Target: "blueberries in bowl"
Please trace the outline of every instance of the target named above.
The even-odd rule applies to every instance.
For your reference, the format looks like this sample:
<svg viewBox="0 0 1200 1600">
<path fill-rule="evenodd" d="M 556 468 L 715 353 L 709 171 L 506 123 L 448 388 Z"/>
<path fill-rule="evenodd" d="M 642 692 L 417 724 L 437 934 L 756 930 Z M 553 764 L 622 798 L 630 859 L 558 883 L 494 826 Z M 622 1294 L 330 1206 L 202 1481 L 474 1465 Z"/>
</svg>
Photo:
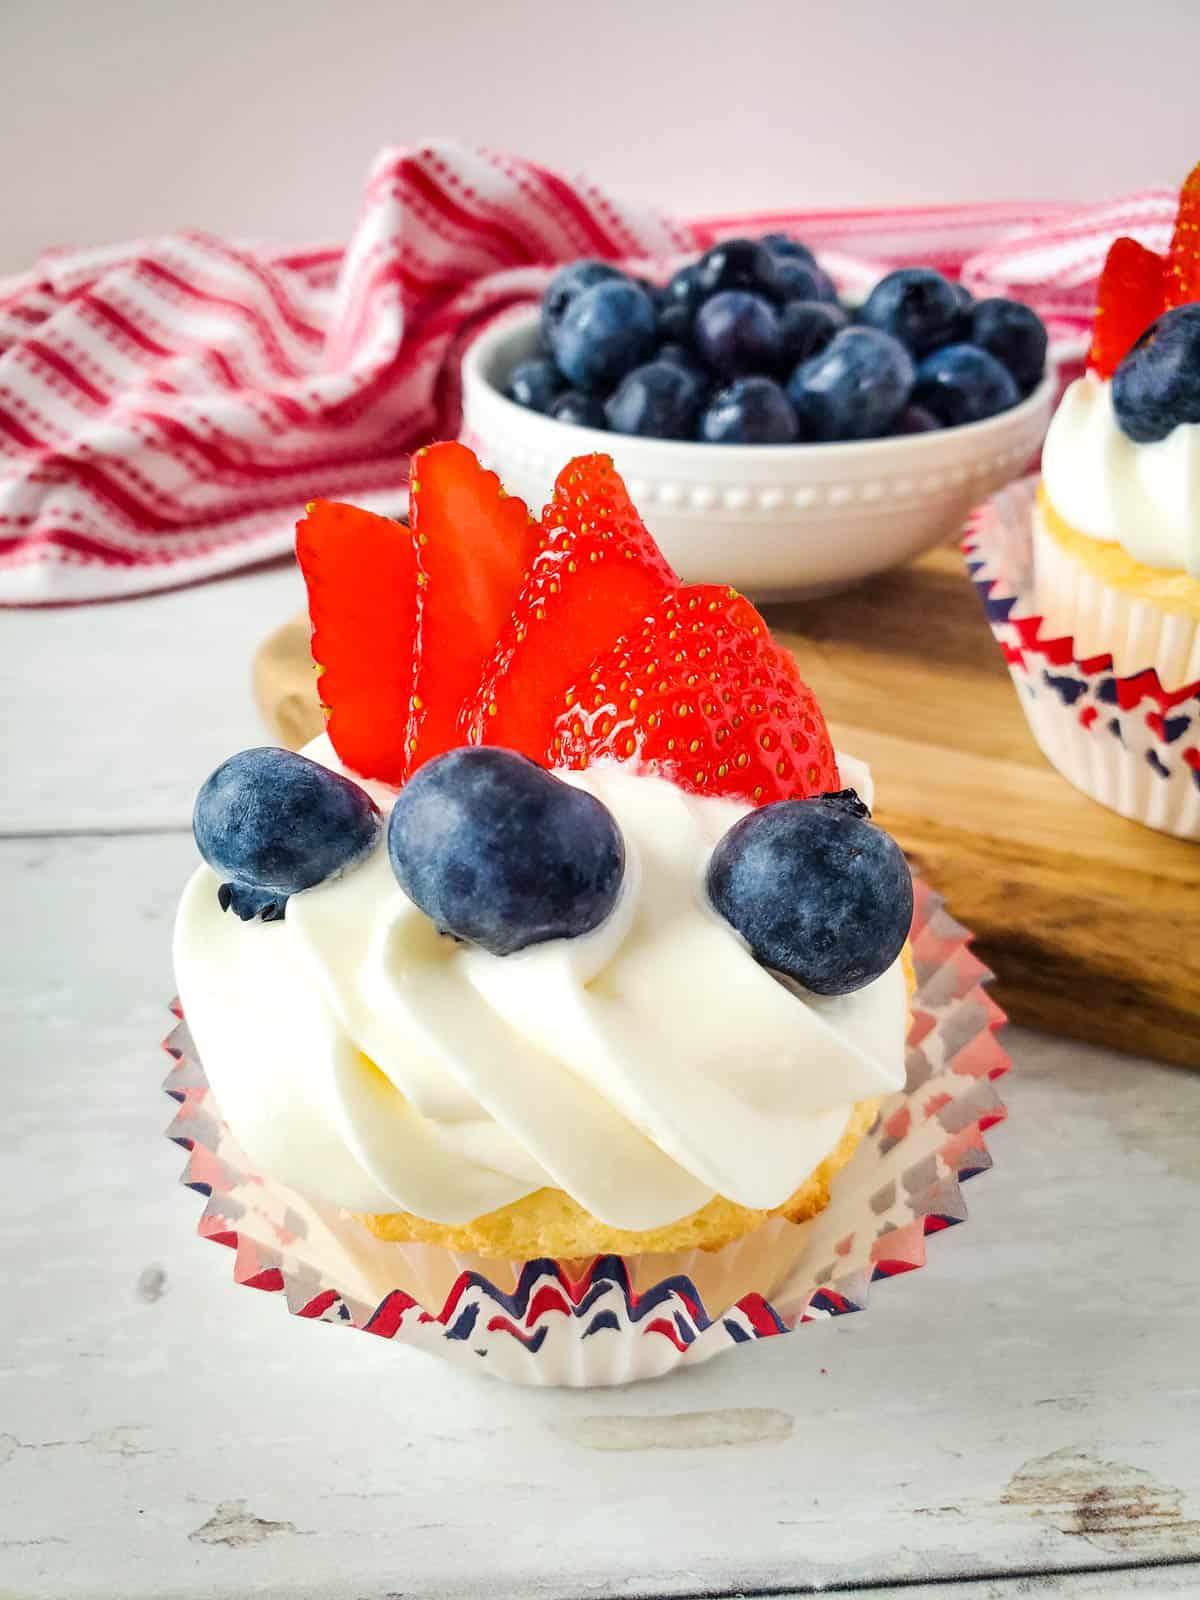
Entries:
<svg viewBox="0 0 1200 1600">
<path fill-rule="evenodd" d="M 545 355 L 518 363 L 504 387 L 509 398 L 528 410 L 578 426 L 638 437 L 714 443 L 837 443 L 926 433 L 990 417 L 1015 405 L 1037 387 L 1046 367 L 1046 331 L 1039 318 L 1025 305 L 999 297 L 976 301 L 963 286 L 926 267 L 903 267 L 887 273 L 858 308 L 843 305 L 832 280 L 804 243 L 778 231 L 762 237 L 723 239 L 658 284 L 596 259 L 574 262 L 554 273 L 542 299 L 541 326 Z"/>
<path fill-rule="evenodd" d="M 799 435 L 799 426 L 795 410 L 781 386 L 770 378 L 752 376 L 740 378 L 714 394 L 700 420 L 699 435 L 705 442 L 723 444 L 783 444 L 795 442 Z"/>
<path fill-rule="evenodd" d="M 1020 392 L 1013 374 L 994 356 L 974 345 L 954 344 L 942 348 L 927 356 L 917 369 L 917 380 L 912 392 L 913 400 L 947 427 L 980 421 L 1012 407 L 1019 402 Z"/>
<path fill-rule="evenodd" d="M 699 371 L 677 360 L 663 359 L 657 360 L 637 368 L 627 375 L 602 408 L 601 419 L 615 433 L 665 439 L 688 439 L 694 437 L 694 423 L 707 386 Z"/>
<path fill-rule="evenodd" d="M 915 370 L 907 348 L 896 339 L 873 328 L 856 326 L 841 330 L 821 353 L 798 365 L 788 383 L 787 392 L 797 412 L 805 438 L 826 442 L 882 437 L 890 431 L 912 396 Z"/>
<path fill-rule="evenodd" d="M 552 334 L 552 351 L 558 366 L 571 385 L 584 390 L 605 390 L 651 354 L 656 339 L 657 313 L 649 298 L 637 284 L 626 278 L 612 278 L 583 289 L 572 298 Z"/>
<path fill-rule="evenodd" d="M 702 304 L 695 318 L 694 336 L 697 353 L 720 377 L 729 378 L 739 375 L 772 370 L 778 362 L 780 343 L 779 318 L 773 306 L 763 296 L 743 290 L 724 290 L 713 295 Z"/>
<path fill-rule="evenodd" d="M 1047 349 L 1046 329 L 1040 318 L 1027 305 L 1004 298 L 985 298 L 973 305 L 966 339 L 997 358 L 1010 371 L 1022 394 L 1028 394 L 1038 385 L 1044 372 Z"/>
<path fill-rule="evenodd" d="M 564 383 L 562 375 L 554 361 L 548 358 L 534 358 L 519 363 L 510 374 L 507 390 L 509 398 L 526 408 L 545 414 L 549 412 L 553 402 L 563 389 Z"/>
</svg>

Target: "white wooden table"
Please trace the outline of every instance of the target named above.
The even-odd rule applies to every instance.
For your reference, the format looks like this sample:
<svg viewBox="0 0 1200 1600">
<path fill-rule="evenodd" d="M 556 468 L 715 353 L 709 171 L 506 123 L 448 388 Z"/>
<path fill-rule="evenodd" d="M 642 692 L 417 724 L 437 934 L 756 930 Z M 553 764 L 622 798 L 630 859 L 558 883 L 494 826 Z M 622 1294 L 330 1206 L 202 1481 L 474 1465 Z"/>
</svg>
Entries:
<svg viewBox="0 0 1200 1600">
<path fill-rule="evenodd" d="M 997 1167 L 968 1186 L 969 1225 L 933 1239 L 927 1269 L 878 1286 L 870 1311 L 729 1354 L 660 1384 L 607 1392 L 527 1392 L 461 1372 L 389 1343 L 287 1318 L 280 1300 L 233 1286 L 228 1253 L 195 1238 L 200 1199 L 176 1185 L 182 1154 L 161 1137 L 171 1106 L 159 1092 L 173 903 L 194 857 L 188 826 L 194 789 L 221 757 L 262 737 L 249 699 L 249 659 L 257 639 L 299 605 L 296 574 L 280 569 L 160 598 L 56 612 L 0 614 L 0 688 L 6 756 L 0 790 L 3 956 L 0 966 L 0 1596 L 73 1597 L 518 1597 L 791 1595 L 825 1591 L 951 1597 L 1200 1593 L 1200 1076 L 1013 1030 L 1009 1123 L 989 1136 Z"/>
</svg>

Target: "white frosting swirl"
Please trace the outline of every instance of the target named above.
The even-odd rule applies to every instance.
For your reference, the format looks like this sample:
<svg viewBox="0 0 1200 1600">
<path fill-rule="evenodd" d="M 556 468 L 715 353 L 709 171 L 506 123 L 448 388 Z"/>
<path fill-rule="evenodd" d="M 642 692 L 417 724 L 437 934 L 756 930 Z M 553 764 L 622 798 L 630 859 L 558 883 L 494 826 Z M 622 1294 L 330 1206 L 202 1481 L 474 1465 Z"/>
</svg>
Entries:
<svg viewBox="0 0 1200 1600">
<path fill-rule="evenodd" d="M 250 1157 L 279 1180 L 357 1211 L 408 1211 L 447 1225 L 462 1224 L 545 1186 L 557 1186 L 610 1226 L 643 1230 L 666 1225 L 721 1194 L 755 1209 L 778 1206 L 839 1141 L 854 1102 L 902 1087 L 907 993 L 901 963 L 852 996 L 800 999 L 755 962 L 743 941 L 708 905 L 702 878 L 712 846 L 747 808 L 732 801 L 696 796 L 623 765 L 605 764 L 564 778 L 604 800 L 623 830 L 629 863 L 620 899 L 606 923 L 582 938 L 547 942 L 503 959 L 443 937 L 397 886 L 383 843 L 360 868 L 290 899 L 283 923 L 240 922 L 217 907 L 217 875 L 202 866 L 187 885 L 176 922 L 175 965 L 184 1010 L 221 1110 Z M 324 737 L 305 752 L 341 771 Z M 844 761 L 846 781 L 869 788 L 867 771 Z M 366 785 L 386 812 L 395 794 L 379 785 Z"/>
<path fill-rule="evenodd" d="M 1150 444 L 1135 444 L 1120 428 L 1113 409 L 1110 383 L 1091 372 L 1069 385 L 1050 424 L 1042 455 L 1042 472 L 1048 497 L 1058 513 L 1077 530 L 1103 542 L 1117 542 L 1136 560 L 1150 567 L 1200 576 L 1200 424 L 1178 424 L 1166 438 Z"/>
</svg>

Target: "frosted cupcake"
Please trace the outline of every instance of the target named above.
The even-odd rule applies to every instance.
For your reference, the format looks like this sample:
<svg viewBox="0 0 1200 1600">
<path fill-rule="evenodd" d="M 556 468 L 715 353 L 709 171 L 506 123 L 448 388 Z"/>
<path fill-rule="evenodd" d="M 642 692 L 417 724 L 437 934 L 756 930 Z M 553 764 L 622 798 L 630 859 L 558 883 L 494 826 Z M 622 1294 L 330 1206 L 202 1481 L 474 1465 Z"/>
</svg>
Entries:
<svg viewBox="0 0 1200 1600">
<path fill-rule="evenodd" d="M 203 786 L 194 819 L 203 864 L 188 883 L 176 922 L 175 963 L 183 1011 L 219 1111 L 255 1171 L 311 1200 L 349 1254 L 430 1248 L 455 1265 L 652 1259 L 660 1282 L 699 1252 L 710 1314 L 750 1291 L 769 1295 L 796 1258 L 801 1221 L 817 1216 L 888 1094 L 903 1088 L 913 974 L 905 943 L 913 916 L 913 884 L 899 847 L 870 820 L 871 778 L 862 764 L 835 754 L 817 702 L 749 602 L 724 586 L 681 586 L 650 539 L 607 457 L 584 457 L 566 467 L 539 523 L 460 444 L 439 444 L 414 460 L 410 529 L 347 506 L 316 503 L 298 529 L 328 731 L 299 754 L 266 748 L 234 755 Z"/>
<path fill-rule="evenodd" d="M 1128 238 L 1115 241 L 1105 264 L 1088 373 L 1069 387 L 1050 426 L 1043 454 L 1043 477 L 1034 516 L 1035 603 L 1047 633 L 1073 638 L 1076 659 L 1111 656 L 1114 674 L 1127 678 L 1152 669 L 1162 689 L 1171 694 L 1200 681 L 1200 176 L 1198 167 L 1184 187 L 1171 246 L 1165 259 Z"/>
</svg>

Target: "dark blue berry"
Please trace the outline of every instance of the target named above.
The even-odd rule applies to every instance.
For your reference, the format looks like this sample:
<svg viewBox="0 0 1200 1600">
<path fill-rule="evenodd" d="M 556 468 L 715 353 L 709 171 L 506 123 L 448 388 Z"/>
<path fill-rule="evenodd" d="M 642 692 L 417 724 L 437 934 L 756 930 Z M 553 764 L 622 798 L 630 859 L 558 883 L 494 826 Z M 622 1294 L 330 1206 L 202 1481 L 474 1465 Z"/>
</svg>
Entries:
<svg viewBox="0 0 1200 1600">
<path fill-rule="evenodd" d="M 659 309 L 657 331 L 659 339 L 671 343 L 685 343 L 690 339 L 694 314 L 681 302 L 666 303 Z"/>
<path fill-rule="evenodd" d="M 705 252 L 695 265 L 697 283 L 704 298 L 724 290 L 743 289 L 773 297 L 777 292 L 779 259 L 760 241 L 741 238 L 722 241 Z"/>
<path fill-rule="evenodd" d="M 1111 387 L 1113 405 L 1119 426 L 1130 439 L 1141 444 L 1166 438 L 1178 424 L 1200 422 L 1200 303 L 1189 303 L 1165 312 L 1141 336 L 1115 370 Z"/>
<path fill-rule="evenodd" d="M 816 257 L 807 246 L 783 233 L 773 233 L 763 236 L 761 242 L 777 257 L 797 259 L 812 268 L 817 266 Z"/>
<path fill-rule="evenodd" d="M 793 300 L 813 301 L 818 299 L 818 274 L 816 269 L 795 258 L 783 257 L 776 261 L 776 286 L 774 298 L 781 305 Z"/>
<path fill-rule="evenodd" d="M 560 369 L 573 387 L 588 390 L 606 390 L 626 373 L 648 357 L 655 342 L 657 320 L 655 310 L 646 294 L 635 284 L 626 279 L 599 282 L 573 296 L 553 334 L 553 353 Z"/>
<path fill-rule="evenodd" d="M 693 316 L 706 295 L 700 284 L 698 263 L 694 262 L 679 269 L 668 282 L 663 293 L 663 308 L 672 307 L 683 307 L 689 316 Z"/>
<path fill-rule="evenodd" d="M 609 263 L 593 259 L 582 259 L 560 268 L 551 279 L 543 295 L 541 310 L 541 333 L 544 346 L 549 350 L 553 348 L 553 335 L 572 300 L 583 290 L 599 282 L 622 277 L 619 271 Z"/>
<path fill-rule="evenodd" d="M 664 299 L 665 291 L 663 287 L 642 276 L 635 276 L 632 280 L 640 287 L 650 300 L 657 311 Z"/>
<path fill-rule="evenodd" d="M 848 325 L 848 315 L 838 306 L 815 300 L 798 300 L 786 304 L 780 312 L 779 369 L 789 374 L 796 365 L 822 352 L 840 330 Z"/>
<path fill-rule="evenodd" d="M 773 370 L 778 363 L 780 331 L 778 316 L 772 304 L 761 295 L 742 290 L 727 290 L 715 294 L 702 305 L 695 319 L 694 338 L 697 351 L 713 370 L 727 378 L 747 373 Z"/>
<path fill-rule="evenodd" d="M 822 269 L 818 268 L 815 275 L 816 279 L 816 297 L 821 301 L 835 305 L 840 303 L 837 288 L 831 276 Z"/>
<path fill-rule="evenodd" d="M 953 284 L 931 268 L 916 267 L 894 270 L 878 283 L 864 302 L 859 315 L 860 322 L 897 338 L 917 358 L 954 338 L 960 308 L 959 297 Z"/>
<path fill-rule="evenodd" d="M 388 826 L 388 855 L 401 889 L 445 932 L 503 957 L 546 940 L 579 936 L 598 926 L 613 909 L 622 883 L 625 855 L 622 836 L 613 817 L 598 799 L 565 783 L 525 757 L 501 748 L 470 746 L 450 751 L 422 765 L 398 795 Z"/>
<path fill-rule="evenodd" d="M 915 374 L 911 358 L 901 342 L 872 328 L 850 327 L 838 333 L 823 352 L 798 366 L 787 383 L 787 392 L 797 412 L 802 436 L 817 441 L 858 440 L 886 436 L 909 401 Z"/>
<path fill-rule="evenodd" d="M 681 342 L 666 342 L 660 346 L 654 357 L 655 361 L 666 361 L 680 366 L 690 373 L 702 384 L 710 381 L 707 371 L 694 351 L 687 345 Z"/>
<path fill-rule="evenodd" d="M 958 314 L 954 325 L 953 336 L 949 342 L 971 342 L 971 323 L 976 302 L 968 289 L 958 281 L 952 283 L 958 303 Z"/>
<path fill-rule="evenodd" d="M 768 377 L 743 377 L 715 393 L 700 420 L 699 437 L 706 442 L 718 444 L 785 444 L 794 442 L 799 435 L 795 411 L 780 385 Z"/>
<path fill-rule="evenodd" d="M 563 387 L 562 375 L 553 361 L 545 358 L 536 358 L 519 363 L 511 372 L 507 390 L 508 396 L 518 404 L 543 414 L 549 411 L 551 404 Z"/>
<path fill-rule="evenodd" d="M 844 793 L 807 800 L 777 802 L 754 810 L 734 824 L 718 843 L 708 866 L 707 887 L 714 908 L 743 936 L 759 963 L 819 995 L 851 994 L 882 975 L 898 957 L 910 929 L 913 911 L 912 881 L 902 852 L 891 836 L 863 817 Z"/>
<path fill-rule="evenodd" d="M 918 434 L 939 430 L 941 425 L 936 417 L 921 406 L 913 404 L 906 407 L 899 417 L 892 430 L 893 435 L 897 436 Z"/>
<path fill-rule="evenodd" d="M 1020 394 L 1015 379 L 1004 365 L 988 352 L 970 344 L 955 344 L 936 350 L 920 363 L 912 396 L 914 402 L 931 413 L 945 426 L 956 426 L 982 420 L 1009 409 L 1020 401 Z"/>
<path fill-rule="evenodd" d="M 1039 316 L 1025 304 L 996 296 L 974 303 L 967 339 L 992 354 L 1007 367 L 1023 394 L 1030 394 L 1040 381 L 1044 372 L 1047 347 L 1047 332 Z"/>
<path fill-rule="evenodd" d="M 606 425 L 604 405 L 598 397 L 573 388 L 562 392 L 552 403 L 549 414 L 557 421 L 579 426 L 603 429 Z"/>
<path fill-rule="evenodd" d="M 698 373 L 677 362 L 660 358 L 628 373 L 604 406 L 608 427 L 615 433 L 667 439 L 686 439 L 692 436 L 696 415 L 706 387 Z"/>
<path fill-rule="evenodd" d="M 245 920 L 258 914 L 268 921 L 282 916 L 288 896 L 312 887 L 350 868 L 371 851 L 381 831 L 381 814 L 365 791 L 352 781 L 303 756 L 278 748 L 264 747 L 239 752 L 216 769 L 199 791 L 193 813 L 193 833 L 203 859 L 225 880 L 218 894 L 222 909 L 230 909 Z"/>
</svg>

